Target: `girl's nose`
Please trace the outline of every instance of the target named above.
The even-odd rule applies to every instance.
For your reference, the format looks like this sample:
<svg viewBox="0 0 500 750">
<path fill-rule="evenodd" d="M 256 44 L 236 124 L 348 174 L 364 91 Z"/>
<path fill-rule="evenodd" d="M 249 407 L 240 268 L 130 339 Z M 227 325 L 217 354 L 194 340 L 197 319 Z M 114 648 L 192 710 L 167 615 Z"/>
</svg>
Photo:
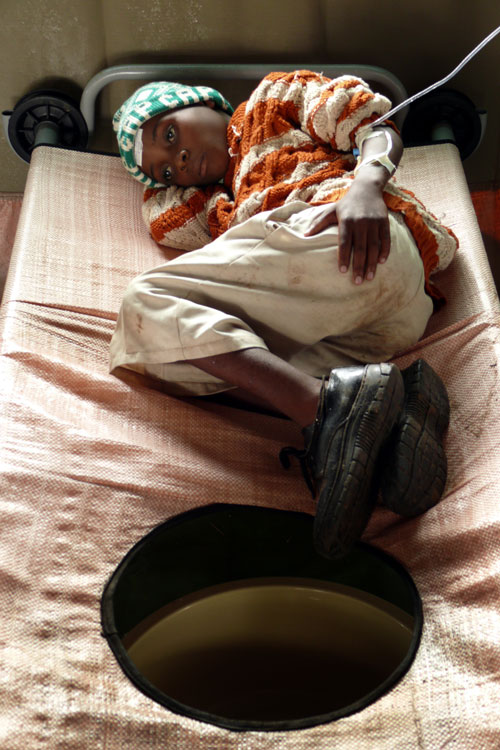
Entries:
<svg viewBox="0 0 500 750">
<path fill-rule="evenodd" d="M 177 160 L 177 167 L 180 171 L 184 171 L 187 167 L 189 159 L 189 152 L 187 149 L 183 149 L 178 153 Z"/>
</svg>

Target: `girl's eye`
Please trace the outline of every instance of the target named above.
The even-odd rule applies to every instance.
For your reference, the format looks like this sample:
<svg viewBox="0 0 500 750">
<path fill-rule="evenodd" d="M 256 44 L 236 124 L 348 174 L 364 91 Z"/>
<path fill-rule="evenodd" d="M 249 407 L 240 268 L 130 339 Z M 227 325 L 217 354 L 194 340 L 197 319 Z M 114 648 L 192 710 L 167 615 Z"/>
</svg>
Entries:
<svg viewBox="0 0 500 750">
<path fill-rule="evenodd" d="M 172 178 L 172 173 L 171 168 L 167 167 L 163 170 L 162 177 L 163 181 L 165 184 L 169 184 L 171 182 Z"/>
<path fill-rule="evenodd" d="M 171 125 L 166 128 L 165 134 L 165 138 L 168 142 L 172 143 L 174 141 L 175 137 L 175 131 L 173 125 Z"/>
</svg>

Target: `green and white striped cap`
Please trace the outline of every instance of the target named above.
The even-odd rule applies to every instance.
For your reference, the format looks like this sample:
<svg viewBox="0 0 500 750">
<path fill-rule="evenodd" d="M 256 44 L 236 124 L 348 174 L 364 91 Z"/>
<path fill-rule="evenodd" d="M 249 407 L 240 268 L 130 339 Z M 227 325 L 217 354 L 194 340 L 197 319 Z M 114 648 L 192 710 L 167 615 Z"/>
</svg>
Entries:
<svg viewBox="0 0 500 750">
<path fill-rule="evenodd" d="M 139 130 L 145 122 L 156 115 L 167 111 L 212 101 L 219 110 L 232 114 L 233 109 L 229 102 L 215 89 L 203 86 L 191 86 L 170 82 L 161 81 L 148 83 L 140 88 L 128 99 L 124 103 L 115 114 L 113 120 L 113 128 L 116 134 L 121 158 L 126 169 L 133 177 L 147 187 L 160 187 L 165 186 L 147 176 L 141 169 L 139 165 L 142 151 L 141 144 L 141 132 L 137 138 Z"/>
</svg>

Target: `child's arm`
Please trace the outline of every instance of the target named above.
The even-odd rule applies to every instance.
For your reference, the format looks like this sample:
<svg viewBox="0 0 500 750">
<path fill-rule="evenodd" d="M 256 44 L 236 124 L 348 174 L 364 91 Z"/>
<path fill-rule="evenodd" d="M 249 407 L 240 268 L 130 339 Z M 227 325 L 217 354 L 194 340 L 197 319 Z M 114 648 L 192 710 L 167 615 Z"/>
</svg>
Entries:
<svg viewBox="0 0 500 750">
<path fill-rule="evenodd" d="M 379 137 L 373 137 L 362 144 L 360 163 L 351 187 L 342 199 L 335 204 L 329 205 L 311 228 L 309 236 L 316 234 L 332 224 L 339 224 L 339 243 L 338 264 L 340 272 L 347 272 L 352 254 L 352 269 L 354 282 L 359 285 L 365 279 L 370 280 L 375 276 L 377 264 L 386 262 L 390 249 L 390 236 L 388 212 L 383 196 L 383 190 L 391 175 L 389 169 L 376 162 L 369 163 L 370 158 L 383 152 L 387 143 L 384 128 L 380 128 Z M 392 164 L 397 167 L 403 151 L 401 138 L 391 129 L 391 147 L 387 155 Z"/>
<path fill-rule="evenodd" d="M 332 80 L 320 74 L 309 71 L 297 71 L 293 73 L 276 73 L 268 75 L 251 97 L 250 104 L 254 107 L 259 100 L 278 102 L 275 117 L 291 123 L 319 144 L 328 144 L 337 152 L 349 153 L 355 148 L 357 135 L 368 125 L 391 108 L 390 100 L 378 93 L 374 93 L 364 81 L 352 76 L 345 76 Z M 359 168 L 346 195 L 335 204 L 328 205 L 320 218 L 312 228 L 310 234 L 315 234 L 330 224 L 339 224 L 339 238 L 340 242 L 339 267 L 347 270 L 352 253 L 354 278 L 357 283 L 374 276 L 378 262 L 386 261 L 390 248 L 390 239 L 388 213 L 383 198 L 383 190 L 391 174 L 384 167 L 376 164 L 368 164 Z M 385 150 L 387 140 L 380 127 L 380 136 L 365 140 L 361 147 L 361 161 L 366 161 L 370 156 Z M 402 152 L 402 143 L 396 132 L 389 126 L 391 134 L 391 146 L 388 156 L 396 167 Z"/>
<path fill-rule="evenodd" d="M 212 218 L 217 212 L 220 202 L 225 204 L 229 198 L 222 184 L 203 188 L 192 187 L 188 188 L 173 187 L 150 189 L 145 189 L 142 210 L 143 218 L 154 240 L 160 244 L 182 251 L 189 251 L 202 247 L 214 239 L 217 233 L 209 231 L 214 224 Z"/>
<path fill-rule="evenodd" d="M 356 135 L 358 130 L 364 127 L 389 111 L 392 104 L 387 97 L 372 91 L 362 79 L 351 76 L 342 76 L 333 80 L 316 72 L 302 70 L 289 73 L 272 73 L 265 77 L 249 98 L 246 109 L 250 113 L 264 104 L 270 108 L 272 128 L 267 133 L 265 125 L 262 129 L 264 139 L 277 135 L 281 126 L 279 120 L 292 124 L 296 128 L 301 130 L 316 142 L 330 145 L 337 151 L 348 153 L 356 146 Z"/>
</svg>

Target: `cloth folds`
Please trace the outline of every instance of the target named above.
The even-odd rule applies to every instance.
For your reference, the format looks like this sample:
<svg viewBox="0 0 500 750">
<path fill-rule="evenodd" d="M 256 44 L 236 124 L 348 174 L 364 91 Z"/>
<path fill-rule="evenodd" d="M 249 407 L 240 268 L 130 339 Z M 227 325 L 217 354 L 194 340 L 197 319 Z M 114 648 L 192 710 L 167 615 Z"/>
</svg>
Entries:
<svg viewBox="0 0 500 750">
<path fill-rule="evenodd" d="M 118 158 L 39 147 L 33 156 L 0 318 L 0 504 L 2 516 L 0 531 L 0 747 L 12 750 L 59 748 L 75 750 L 161 750 L 173 748 L 200 750 L 385 750 L 441 747 L 495 749 L 500 745 L 500 548 L 498 396 L 499 392 L 499 305 L 455 147 L 439 146 L 406 151 L 400 175 L 459 236 L 462 250 L 438 281 L 450 302 L 431 318 L 425 337 L 396 361 L 402 368 L 421 355 L 443 376 L 451 399 L 451 422 L 446 441 L 450 475 L 443 501 L 420 518 L 406 520 L 377 508 L 364 539 L 397 557 L 413 576 L 424 602 L 424 632 L 414 664 L 399 685 L 365 710 L 334 723 L 294 733 L 234 733 L 173 714 L 141 694 L 124 676 L 101 634 L 99 604 L 104 584 L 129 549 L 156 525 L 185 510 L 214 502 L 236 502 L 314 513 L 313 502 L 295 466 L 285 473 L 276 459 L 281 446 L 301 440 L 296 427 L 287 420 L 213 404 L 201 399 L 178 399 L 165 395 L 139 376 L 124 380 L 108 374 L 109 344 L 123 292 L 132 277 L 163 262 L 163 251 L 148 237 L 140 218 L 140 186 L 127 176 Z"/>
<path fill-rule="evenodd" d="M 386 361 L 419 340 L 433 311 L 432 301 L 425 291 L 425 278 L 422 260 L 410 233 L 399 215 L 390 215 L 391 252 L 386 263 L 380 266 L 373 280 L 357 287 L 351 275 L 338 272 L 338 229 L 336 225 L 309 238 L 306 233 L 322 208 L 297 201 L 274 210 L 261 213 L 230 229 L 211 244 L 144 273 L 130 284 L 125 294 L 111 346 L 111 369 L 124 366 L 162 378 L 168 392 L 183 395 L 205 395 L 230 388 L 228 384 L 184 361 L 255 347 L 267 349 L 303 372 L 321 378 L 332 368 L 362 362 Z"/>
</svg>

